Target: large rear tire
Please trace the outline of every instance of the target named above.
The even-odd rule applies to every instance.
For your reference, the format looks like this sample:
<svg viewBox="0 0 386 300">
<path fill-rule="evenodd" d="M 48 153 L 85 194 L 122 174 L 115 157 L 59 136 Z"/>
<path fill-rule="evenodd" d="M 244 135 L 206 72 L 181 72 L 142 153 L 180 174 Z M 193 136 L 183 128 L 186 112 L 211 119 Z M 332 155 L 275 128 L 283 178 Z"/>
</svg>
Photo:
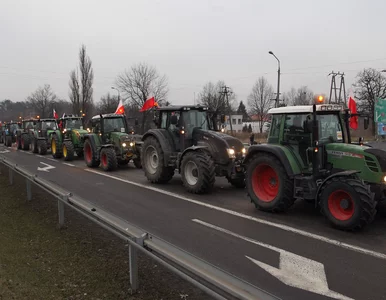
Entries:
<svg viewBox="0 0 386 300">
<path fill-rule="evenodd" d="M 117 169 L 118 165 L 116 154 L 114 148 L 110 147 L 108 148 L 103 148 L 100 153 L 101 162 L 101 166 L 104 171 L 113 171 Z"/>
<path fill-rule="evenodd" d="M 59 159 L 62 158 L 63 154 L 62 153 L 62 148 L 60 146 L 59 139 L 57 135 L 56 134 L 52 136 L 51 143 L 51 151 L 53 158 Z"/>
<path fill-rule="evenodd" d="M 65 161 L 72 161 L 74 158 L 74 154 L 75 152 L 73 143 L 70 141 L 64 141 L 63 143 L 62 150 L 63 156 Z"/>
<path fill-rule="evenodd" d="M 183 158 L 181 164 L 181 175 L 184 186 L 188 192 L 198 194 L 210 193 L 213 189 L 215 181 L 215 165 L 213 160 L 206 152 L 198 150 L 186 153 Z"/>
<path fill-rule="evenodd" d="M 175 168 L 168 166 L 164 166 L 164 154 L 160 144 L 154 137 L 148 137 L 144 142 L 143 147 L 143 151 L 141 155 L 141 161 L 142 167 L 148 180 L 153 183 L 166 183 L 170 181 L 173 177 Z"/>
<path fill-rule="evenodd" d="M 257 208 L 264 211 L 277 212 L 283 212 L 288 210 L 294 203 L 293 193 L 294 189 L 294 183 L 288 176 L 281 162 L 274 156 L 264 153 L 257 153 L 251 158 L 247 164 L 246 177 L 246 184 L 248 195 Z"/>
<path fill-rule="evenodd" d="M 374 198 L 374 194 L 370 190 L 370 186 L 366 185 L 361 180 L 345 177 L 333 177 L 325 183 L 319 194 L 319 203 L 322 213 L 327 219 L 333 227 L 344 230 L 355 231 L 360 230 L 368 224 L 372 222 L 376 214 L 376 207 L 377 203 Z"/>
<path fill-rule="evenodd" d="M 84 159 L 88 167 L 95 168 L 99 166 L 100 165 L 100 161 L 97 157 L 96 149 L 94 150 L 92 146 L 90 141 L 87 139 L 84 143 Z"/>
</svg>

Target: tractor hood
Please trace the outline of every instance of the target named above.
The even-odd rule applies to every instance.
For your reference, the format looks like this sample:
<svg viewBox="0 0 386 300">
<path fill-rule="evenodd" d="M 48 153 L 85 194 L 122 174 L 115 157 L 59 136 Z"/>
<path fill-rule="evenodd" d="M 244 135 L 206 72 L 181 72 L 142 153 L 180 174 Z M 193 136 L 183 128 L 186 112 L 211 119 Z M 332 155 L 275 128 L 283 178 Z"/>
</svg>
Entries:
<svg viewBox="0 0 386 300">
<path fill-rule="evenodd" d="M 83 136 L 86 134 L 88 134 L 88 131 L 83 129 L 72 129 L 72 132 L 76 134 L 76 135 Z"/>
<path fill-rule="evenodd" d="M 220 149 L 225 147 L 226 148 L 232 148 L 237 152 L 235 153 L 240 153 L 244 147 L 243 143 L 238 139 L 234 137 L 227 134 L 215 131 L 204 130 L 199 128 L 195 128 L 194 130 L 194 134 L 202 135 L 204 140 L 211 144 L 217 148 Z"/>
</svg>

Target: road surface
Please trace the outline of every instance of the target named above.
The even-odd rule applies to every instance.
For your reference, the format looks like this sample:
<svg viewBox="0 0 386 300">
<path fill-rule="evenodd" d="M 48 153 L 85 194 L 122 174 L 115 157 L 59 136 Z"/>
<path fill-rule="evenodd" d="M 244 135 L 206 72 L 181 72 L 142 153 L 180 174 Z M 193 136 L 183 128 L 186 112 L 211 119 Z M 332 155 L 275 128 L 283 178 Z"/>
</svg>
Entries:
<svg viewBox="0 0 386 300">
<path fill-rule="evenodd" d="M 114 172 L 104 172 L 100 169 L 89 169 L 80 158 L 66 164 L 63 159 L 56 160 L 49 154 L 41 156 L 0 145 L 0 155 L 45 179 L 59 185 L 77 195 L 145 230 L 238 277 L 282 299 L 356 299 L 377 300 L 386 299 L 386 215 L 378 214 L 376 220 L 366 229 L 358 233 L 349 233 L 332 229 L 313 206 L 304 202 L 298 202 L 286 214 L 271 214 L 258 211 L 250 202 L 245 191 L 231 187 L 224 179 L 218 177 L 214 193 L 207 195 L 193 195 L 186 192 L 177 173 L 169 184 L 161 185 L 150 184 L 142 172 L 130 164 Z"/>
</svg>

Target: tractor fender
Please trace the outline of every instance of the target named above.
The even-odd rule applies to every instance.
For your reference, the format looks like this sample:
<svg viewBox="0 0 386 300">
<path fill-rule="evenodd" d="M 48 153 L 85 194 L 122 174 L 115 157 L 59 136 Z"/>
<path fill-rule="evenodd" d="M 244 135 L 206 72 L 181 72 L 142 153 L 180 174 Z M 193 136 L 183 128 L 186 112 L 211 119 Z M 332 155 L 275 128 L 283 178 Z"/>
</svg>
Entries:
<svg viewBox="0 0 386 300">
<path fill-rule="evenodd" d="M 248 152 L 243 162 L 244 167 L 248 164 L 250 160 L 256 153 L 260 152 L 264 153 L 268 153 L 278 158 L 279 160 L 282 164 L 285 169 L 288 176 L 293 176 L 294 172 L 288 159 L 286 155 L 283 150 L 279 147 L 277 147 L 270 145 L 264 144 L 261 144 L 257 145 L 253 145 L 248 148 Z"/>
<path fill-rule="evenodd" d="M 105 144 L 101 146 L 101 150 L 103 148 L 113 148 L 116 146 L 113 144 Z"/>
<path fill-rule="evenodd" d="M 326 183 L 326 182 L 332 178 L 337 177 L 349 177 L 355 174 L 360 173 L 360 171 L 356 170 L 345 170 L 347 171 L 343 171 L 337 172 L 331 175 L 326 178 L 320 183 L 319 182 L 318 186 L 315 199 L 315 206 L 316 208 L 319 200 L 319 194 L 321 189 Z"/>
<path fill-rule="evenodd" d="M 166 130 L 160 129 L 150 129 L 143 135 L 141 140 L 144 142 L 146 138 L 150 137 L 151 136 L 153 137 L 159 142 L 163 152 L 164 152 L 164 165 L 168 167 L 169 163 L 170 157 L 173 151 L 173 141 L 169 134 L 170 133 Z M 142 148 L 141 146 L 141 150 L 142 152 Z"/>
<path fill-rule="evenodd" d="M 206 146 L 193 146 L 186 148 L 182 153 L 177 160 L 177 168 L 180 173 L 180 167 L 183 157 L 189 152 L 198 151 L 196 150 L 204 149 L 208 149 L 208 147 Z"/>
</svg>

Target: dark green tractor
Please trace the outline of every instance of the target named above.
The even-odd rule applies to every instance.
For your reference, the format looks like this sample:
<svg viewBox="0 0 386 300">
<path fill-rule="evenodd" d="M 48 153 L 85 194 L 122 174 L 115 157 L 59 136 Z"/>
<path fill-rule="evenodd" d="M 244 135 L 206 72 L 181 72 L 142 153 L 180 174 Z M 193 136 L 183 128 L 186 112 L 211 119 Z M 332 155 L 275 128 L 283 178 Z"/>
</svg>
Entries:
<svg viewBox="0 0 386 300">
<path fill-rule="evenodd" d="M 242 164 L 246 151 L 241 141 L 236 138 L 221 132 L 218 127 L 218 122 L 214 114 L 210 113 L 206 107 L 198 106 L 168 106 L 157 109 L 156 125 L 158 129 L 151 129 L 144 134 L 141 152 L 142 164 L 147 179 L 153 183 L 166 183 L 170 181 L 177 169 L 181 175 L 183 184 L 189 192 L 198 194 L 211 192 L 217 176 L 226 177 L 233 186 L 240 188 L 245 188 Z"/>
<path fill-rule="evenodd" d="M 52 118 L 47 118 L 43 119 L 38 119 L 36 122 L 35 130 L 31 131 L 30 136 L 30 150 L 34 153 L 38 153 L 41 155 L 45 155 L 50 148 L 51 144 L 50 143 L 52 134 L 58 129 L 56 119 Z"/>
<path fill-rule="evenodd" d="M 363 144 L 361 138 L 358 143 L 351 143 L 349 123 L 350 115 L 349 110 L 339 105 L 322 104 L 316 105 L 273 108 L 269 112 L 272 117 L 271 126 L 267 144 L 253 145 L 249 147 L 247 156 L 244 162 L 246 170 L 246 183 L 249 196 L 258 209 L 274 212 L 287 211 L 297 199 L 302 199 L 315 204 L 334 227 L 346 230 L 357 230 L 372 222 L 376 213 L 376 204 L 385 197 L 386 185 L 386 152 Z M 368 119 L 365 119 L 365 130 L 368 126 Z"/>
<path fill-rule="evenodd" d="M 19 149 L 25 150 L 29 150 L 30 146 L 31 135 L 35 129 L 36 125 L 37 119 L 31 118 L 29 119 L 25 119 L 21 121 L 21 126 L 20 128 L 16 130 L 16 147 L 19 151 Z"/>
<path fill-rule="evenodd" d="M 51 151 L 54 158 L 61 158 L 63 157 L 65 161 L 70 161 L 74 159 L 75 154 L 79 157 L 83 157 L 84 136 L 89 132 L 84 128 L 84 121 L 82 117 L 71 115 L 65 115 L 58 120 L 58 129 L 53 133 L 50 141 L 51 143 Z"/>
<path fill-rule="evenodd" d="M 16 142 L 17 130 L 19 130 L 21 127 L 21 122 L 9 122 L 11 123 L 6 123 L 4 124 L 3 137 L 4 145 L 7 147 L 12 147 L 12 144 Z"/>
<path fill-rule="evenodd" d="M 134 134 L 128 129 L 127 119 L 124 115 L 114 114 L 107 114 L 103 115 L 98 115 L 93 117 L 90 122 L 90 133 L 84 136 L 84 158 L 88 167 L 94 168 L 100 166 L 106 171 L 111 171 L 116 169 L 120 165 L 127 165 L 132 159 L 136 168 L 141 168 L 140 152 L 138 148 L 142 136 Z"/>
</svg>

